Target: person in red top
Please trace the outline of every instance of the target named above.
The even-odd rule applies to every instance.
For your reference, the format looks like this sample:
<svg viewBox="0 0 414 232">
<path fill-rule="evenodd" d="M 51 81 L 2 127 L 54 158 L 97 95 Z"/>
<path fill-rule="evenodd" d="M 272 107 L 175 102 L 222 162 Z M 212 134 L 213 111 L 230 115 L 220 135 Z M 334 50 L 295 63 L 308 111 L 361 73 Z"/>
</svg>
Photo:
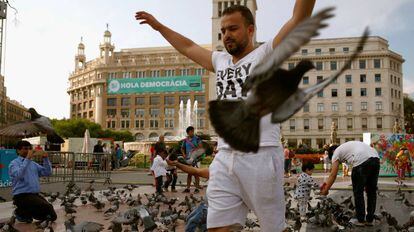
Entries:
<svg viewBox="0 0 414 232">
<path fill-rule="evenodd" d="M 285 149 L 284 147 L 284 155 L 285 159 L 284 163 L 285 177 L 290 177 L 290 170 L 291 164 L 290 151 L 288 147 L 288 145 L 286 142 L 284 145 Z"/>
<path fill-rule="evenodd" d="M 149 171 L 150 171 L 148 175 L 153 175 L 153 173 L 151 169 L 153 162 L 153 161 L 155 157 L 155 144 L 151 144 L 149 151 L 150 151 L 150 166 Z"/>
</svg>

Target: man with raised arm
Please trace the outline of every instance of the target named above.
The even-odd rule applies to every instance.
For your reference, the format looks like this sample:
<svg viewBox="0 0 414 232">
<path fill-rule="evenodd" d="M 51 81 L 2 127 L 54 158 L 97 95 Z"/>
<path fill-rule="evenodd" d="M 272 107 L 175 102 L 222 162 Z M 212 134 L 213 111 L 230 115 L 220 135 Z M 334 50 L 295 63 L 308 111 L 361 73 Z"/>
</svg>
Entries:
<svg viewBox="0 0 414 232">
<path fill-rule="evenodd" d="M 260 148 L 257 153 L 245 153 L 234 150 L 220 138 L 218 142 L 218 152 L 209 169 L 209 182 L 207 190 L 208 208 L 207 226 L 212 232 L 238 230 L 244 224 L 249 209 L 253 210 L 259 219 L 262 231 L 267 232 L 282 231 L 285 227 L 285 205 L 283 189 L 284 158 L 283 149 L 280 143 L 280 129 L 278 124 L 270 124 L 270 114 L 261 119 Z M 143 11 L 136 12 L 135 18 L 142 24 L 147 24 L 157 31 L 179 52 L 208 70 L 216 73 L 216 86 L 218 99 L 237 99 L 247 97 L 242 94 L 241 87 L 252 71 L 288 34 L 296 26 L 311 15 L 316 0 L 296 0 L 292 17 L 271 40 L 257 47 L 252 39 L 255 32 L 255 21 L 253 15 L 247 7 L 239 5 L 233 5 L 223 11 L 221 22 L 221 31 L 226 52 L 211 51 L 201 47 L 189 39 L 162 24 L 152 15 Z"/>
<path fill-rule="evenodd" d="M 39 195 L 40 187 L 39 177 L 46 176 L 50 176 L 52 173 L 51 163 L 46 152 L 38 151 L 34 151 L 31 144 L 27 141 L 17 141 L 16 150 L 19 156 L 11 162 L 9 166 L 9 172 L 12 182 L 12 188 L 13 202 L 16 207 L 14 214 L 17 220 L 21 222 L 31 223 L 34 219 L 42 221 L 47 220 L 54 221 L 58 218 L 52 205 L 45 199 Z M 35 154 L 42 154 L 43 165 L 41 165 L 33 161 Z"/>
</svg>

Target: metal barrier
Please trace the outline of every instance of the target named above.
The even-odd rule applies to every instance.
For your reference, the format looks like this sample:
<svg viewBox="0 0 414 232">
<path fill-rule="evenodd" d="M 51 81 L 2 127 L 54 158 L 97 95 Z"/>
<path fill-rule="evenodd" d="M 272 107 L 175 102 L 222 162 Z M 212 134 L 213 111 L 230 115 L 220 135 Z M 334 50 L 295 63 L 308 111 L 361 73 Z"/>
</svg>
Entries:
<svg viewBox="0 0 414 232">
<path fill-rule="evenodd" d="M 43 183 L 62 182 L 91 180 L 92 179 L 106 179 L 110 178 L 111 170 L 111 154 L 95 153 L 84 153 L 62 152 L 48 152 L 50 160 L 52 164 L 52 175 L 45 177 L 41 177 L 40 181 Z M 42 163 L 41 157 L 39 157 L 34 160 L 40 164 Z"/>
</svg>

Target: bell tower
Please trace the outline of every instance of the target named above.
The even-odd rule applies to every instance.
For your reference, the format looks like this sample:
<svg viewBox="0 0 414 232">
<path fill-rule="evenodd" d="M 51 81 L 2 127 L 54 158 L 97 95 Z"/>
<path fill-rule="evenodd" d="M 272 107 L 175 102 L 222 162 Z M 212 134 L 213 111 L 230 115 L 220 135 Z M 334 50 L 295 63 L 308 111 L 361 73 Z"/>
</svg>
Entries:
<svg viewBox="0 0 414 232">
<path fill-rule="evenodd" d="M 77 53 L 75 57 L 75 71 L 77 71 L 84 68 L 85 66 L 86 61 L 85 52 L 85 45 L 83 43 L 83 39 L 81 36 L 81 40 L 79 44 L 78 43 L 78 48 Z"/>
<path fill-rule="evenodd" d="M 103 63 L 105 64 L 109 64 L 113 56 L 114 48 L 115 48 L 113 44 L 111 44 L 111 37 L 112 35 L 108 28 L 110 27 L 108 26 L 110 25 L 106 24 L 106 30 L 104 33 L 104 40 L 102 44 L 100 44 L 100 58 L 103 59 Z"/>
</svg>

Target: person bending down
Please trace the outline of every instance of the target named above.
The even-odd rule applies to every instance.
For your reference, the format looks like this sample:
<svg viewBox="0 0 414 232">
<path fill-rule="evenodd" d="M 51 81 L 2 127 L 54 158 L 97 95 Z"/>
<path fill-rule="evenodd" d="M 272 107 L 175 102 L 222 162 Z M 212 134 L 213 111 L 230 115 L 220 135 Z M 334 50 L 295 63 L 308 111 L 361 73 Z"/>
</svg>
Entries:
<svg viewBox="0 0 414 232">
<path fill-rule="evenodd" d="M 40 165 L 33 161 L 35 153 L 30 143 L 26 141 L 19 141 L 16 146 L 18 157 L 11 162 L 9 166 L 9 173 L 12 183 L 12 188 L 13 202 L 16 207 L 14 214 L 17 220 L 21 222 L 31 223 L 34 219 L 42 221 L 47 220 L 54 221 L 58 218 L 53 207 L 46 199 L 39 195 L 40 190 L 39 177 L 46 176 L 50 176 L 52 172 L 51 164 L 48 158 L 48 154 L 42 151 L 43 165 Z"/>
<path fill-rule="evenodd" d="M 338 171 L 340 162 L 348 163 L 353 166 L 351 176 L 356 214 L 356 218 L 351 219 L 350 223 L 351 223 L 357 226 L 363 226 L 365 225 L 372 226 L 376 206 L 377 186 L 380 167 L 380 162 L 378 154 L 376 150 L 363 142 L 357 141 L 350 141 L 338 146 L 332 146 L 329 151 L 332 155 L 332 169 L 330 175 L 321 190 L 320 195 L 327 195 L 336 178 Z M 367 199 L 367 208 L 365 212 L 365 209 L 364 191 L 366 191 Z"/>
</svg>

